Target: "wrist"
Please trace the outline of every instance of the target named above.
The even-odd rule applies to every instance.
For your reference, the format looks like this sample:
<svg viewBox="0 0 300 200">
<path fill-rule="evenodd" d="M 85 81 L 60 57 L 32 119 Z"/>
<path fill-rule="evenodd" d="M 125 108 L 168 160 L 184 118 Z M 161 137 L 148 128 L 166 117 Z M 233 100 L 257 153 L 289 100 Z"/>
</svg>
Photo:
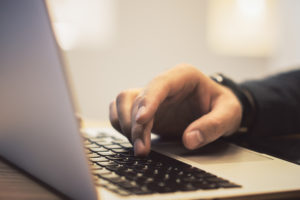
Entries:
<svg viewBox="0 0 300 200">
<path fill-rule="evenodd" d="M 233 81 L 225 76 L 221 74 L 217 74 L 212 76 L 211 75 L 211 79 L 220 84 L 230 89 L 235 95 L 239 101 L 241 105 L 242 109 L 242 116 L 240 125 L 237 131 L 237 133 L 244 134 L 250 132 L 254 118 L 255 113 L 256 111 L 253 97 L 252 96 L 246 89 L 242 88 Z"/>
</svg>

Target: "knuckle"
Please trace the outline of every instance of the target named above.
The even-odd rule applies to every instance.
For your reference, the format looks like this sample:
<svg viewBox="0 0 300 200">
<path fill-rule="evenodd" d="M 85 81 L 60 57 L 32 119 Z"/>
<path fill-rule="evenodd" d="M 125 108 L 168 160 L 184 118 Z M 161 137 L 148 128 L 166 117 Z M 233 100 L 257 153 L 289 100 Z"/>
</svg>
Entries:
<svg viewBox="0 0 300 200">
<path fill-rule="evenodd" d="M 123 91 L 121 92 L 117 95 L 116 100 L 117 104 L 121 103 L 126 97 L 128 93 L 127 91 Z"/>
<path fill-rule="evenodd" d="M 133 95 L 135 95 L 139 93 L 141 89 L 137 88 L 131 88 L 126 90 L 123 92 Z"/>
<path fill-rule="evenodd" d="M 138 95 L 135 99 L 136 102 L 140 102 L 141 101 L 145 98 L 144 94 L 139 94 L 141 95 Z"/>
<path fill-rule="evenodd" d="M 119 93 L 116 98 L 116 100 L 117 104 L 121 103 L 127 98 L 132 98 L 137 96 L 139 92 L 139 89 L 126 89 L 128 90 L 124 90 Z"/>
<path fill-rule="evenodd" d="M 168 72 L 167 72 L 160 74 L 155 77 L 150 83 L 150 84 L 154 84 L 154 83 L 159 85 L 163 85 L 161 84 L 163 83 L 167 80 L 168 76 Z"/>
<path fill-rule="evenodd" d="M 134 105 L 138 106 L 139 105 L 145 105 L 146 99 L 146 95 L 145 94 L 141 94 L 139 95 L 135 98 Z"/>
<path fill-rule="evenodd" d="M 198 69 L 192 65 L 186 63 L 182 63 L 178 65 L 175 67 L 177 70 L 185 70 L 198 71 Z"/>
</svg>

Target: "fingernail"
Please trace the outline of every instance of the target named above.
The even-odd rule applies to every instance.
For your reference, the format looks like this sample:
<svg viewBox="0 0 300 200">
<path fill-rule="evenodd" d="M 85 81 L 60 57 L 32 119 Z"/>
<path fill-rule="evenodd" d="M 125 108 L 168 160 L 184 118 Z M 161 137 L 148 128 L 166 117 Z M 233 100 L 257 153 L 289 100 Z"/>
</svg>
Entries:
<svg viewBox="0 0 300 200">
<path fill-rule="evenodd" d="M 140 138 L 137 138 L 134 142 L 134 152 L 135 156 L 140 155 L 142 154 L 140 153 L 144 151 L 142 150 L 146 147 L 145 146 L 143 142 Z"/>
<path fill-rule="evenodd" d="M 204 140 L 203 136 L 200 132 L 199 130 L 194 130 L 192 131 L 188 133 L 187 132 L 187 136 L 188 146 L 192 149 L 193 149 L 197 148 L 200 144 L 204 142 Z"/>
<path fill-rule="evenodd" d="M 140 117 L 140 116 L 144 114 L 145 112 L 145 106 L 141 106 L 138 110 L 136 116 L 136 122 Z"/>
</svg>

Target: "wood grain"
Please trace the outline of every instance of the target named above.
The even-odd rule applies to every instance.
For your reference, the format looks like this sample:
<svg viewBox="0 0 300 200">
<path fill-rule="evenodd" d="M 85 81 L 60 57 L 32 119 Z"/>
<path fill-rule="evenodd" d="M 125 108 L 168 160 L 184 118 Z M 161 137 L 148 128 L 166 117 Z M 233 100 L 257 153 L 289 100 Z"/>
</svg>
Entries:
<svg viewBox="0 0 300 200">
<path fill-rule="evenodd" d="M 48 189 L 25 174 L 9 164 L 5 160 L 0 159 L 0 199 L 14 200 L 59 200 L 63 199 L 63 198 L 52 192 Z"/>
</svg>

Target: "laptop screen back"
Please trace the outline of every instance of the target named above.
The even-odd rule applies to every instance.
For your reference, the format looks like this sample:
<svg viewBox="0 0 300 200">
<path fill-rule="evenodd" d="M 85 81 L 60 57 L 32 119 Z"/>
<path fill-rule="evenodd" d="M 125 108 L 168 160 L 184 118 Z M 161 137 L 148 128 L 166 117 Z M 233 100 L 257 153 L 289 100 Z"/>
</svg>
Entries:
<svg viewBox="0 0 300 200">
<path fill-rule="evenodd" d="M 95 199 L 96 195 L 82 146 L 74 111 L 57 45 L 51 28 L 48 15 L 44 1 L 28 0 L 29 1 L 3 0 L 0 4 L 0 100 L 0 152 L 1 156 L 53 187 L 74 199 Z"/>
</svg>

